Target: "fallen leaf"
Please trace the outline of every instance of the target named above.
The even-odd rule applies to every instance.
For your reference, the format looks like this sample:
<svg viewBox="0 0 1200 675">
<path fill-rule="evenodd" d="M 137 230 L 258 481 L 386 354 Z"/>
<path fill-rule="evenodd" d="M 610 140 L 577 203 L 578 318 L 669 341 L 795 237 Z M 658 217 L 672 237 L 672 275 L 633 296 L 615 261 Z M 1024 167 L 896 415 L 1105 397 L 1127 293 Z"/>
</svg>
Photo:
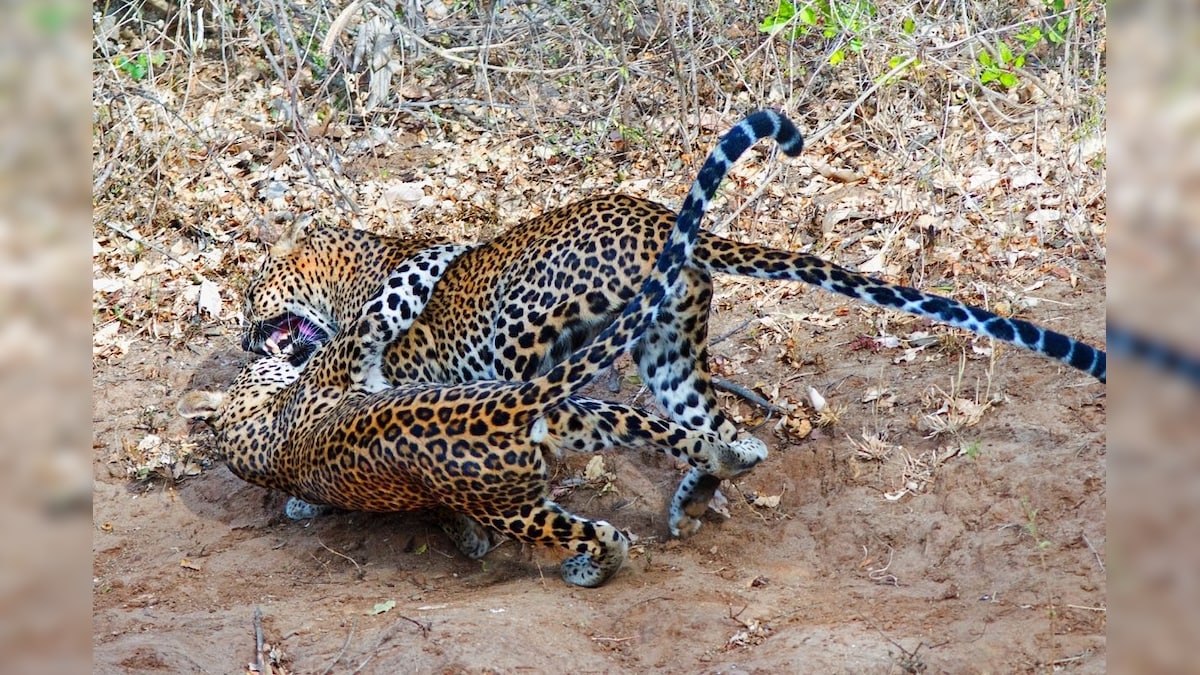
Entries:
<svg viewBox="0 0 1200 675">
<path fill-rule="evenodd" d="M 607 474 L 602 456 L 597 455 L 590 460 L 586 466 L 584 473 L 585 479 L 589 481 L 596 481 L 605 478 Z"/>
<path fill-rule="evenodd" d="M 93 279 L 93 289 L 95 292 L 110 293 L 122 290 L 125 285 L 118 279 L 101 277 Z"/>
<path fill-rule="evenodd" d="M 389 611 L 395 607 L 397 603 L 393 600 L 390 600 L 375 604 L 372 610 L 367 613 L 369 615 L 378 615 Z"/>
<path fill-rule="evenodd" d="M 824 397 L 813 387 L 809 385 L 807 392 L 810 401 L 814 410 L 819 413 L 825 409 L 827 403 Z"/>
<path fill-rule="evenodd" d="M 754 506 L 766 508 L 777 508 L 781 500 L 781 495 L 772 495 L 768 496 L 756 496 L 751 502 Z"/>
<path fill-rule="evenodd" d="M 1032 212 L 1026 216 L 1026 220 L 1033 224 L 1045 224 L 1057 221 L 1061 219 L 1062 215 L 1060 211 L 1056 209 L 1039 209 Z"/>
<path fill-rule="evenodd" d="M 398 201 L 413 204 L 419 203 L 425 196 L 423 185 L 419 183 L 402 183 L 394 186 L 387 189 L 384 194 L 386 199 L 393 203 Z"/>
<path fill-rule="evenodd" d="M 216 284 L 208 279 L 201 282 L 197 303 L 198 312 L 202 313 L 207 312 L 209 316 L 215 319 L 220 318 L 221 304 L 219 290 Z"/>
<path fill-rule="evenodd" d="M 805 438 L 811 434 L 813 427 L 811 421 L 806 417 L 802 415 L 789 415 L 784 418 L 783 423 L 785 429 L 788 435 L 795 439 L 801 439 Z"/>
<path fill-rule="evenodd" d="M 154 434 L 148 434 L 137 444 L 137 449 L 142 452 L 147 452 L 152 451 L 160 447 L 162 443 L 162 438 Z"/>
</svg>

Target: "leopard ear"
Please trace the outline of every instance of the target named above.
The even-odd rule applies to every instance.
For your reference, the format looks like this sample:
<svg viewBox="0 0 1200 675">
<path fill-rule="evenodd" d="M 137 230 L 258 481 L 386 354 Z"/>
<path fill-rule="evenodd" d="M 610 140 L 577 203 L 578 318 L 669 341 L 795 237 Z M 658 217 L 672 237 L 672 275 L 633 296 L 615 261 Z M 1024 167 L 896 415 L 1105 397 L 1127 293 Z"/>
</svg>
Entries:
<svg viewBox="0 0 1200 675">
<path fill-rule="evenodd" d="M 288 255 L 298 246 L 305 243 L 312 230 L 313 216 L 307 213 L 295 217 L 287 224 L 280 223 L 280 227 L 285 231 L 278 235 L 270 250 L 272 256 L 279 257 Z"/>
<path fill-rule="evenodd" d="M 188 419 L 195 419 L 212 423 L 217 416 L 221 405 L 226 397 L 224 392 L 212 392 L 197 390 L 186 392 L 176 405 L 177 411 L 184 417 Z"/>
</svg>

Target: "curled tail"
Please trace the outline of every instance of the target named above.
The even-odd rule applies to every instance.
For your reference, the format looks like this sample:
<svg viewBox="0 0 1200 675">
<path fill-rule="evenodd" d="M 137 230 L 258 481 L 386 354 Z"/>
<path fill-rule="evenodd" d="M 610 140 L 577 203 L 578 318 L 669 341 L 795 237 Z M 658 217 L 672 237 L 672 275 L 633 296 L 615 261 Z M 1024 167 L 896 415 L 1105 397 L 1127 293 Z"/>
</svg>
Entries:
<svg viewBox="0 0 1200 675">
<path fill-rule="evenodd" d="M 691 187 L 653 271 L 616 321 L 599 334 L 591 344 L 577 351 L 567 360 L 521 387 L 522 402 L 549 407 L 557 404 L 579 391 L 599 372 L 608 367 L 634 344 L 656 319 L 659 307 L 668 293 L 678 293 L 682 269 L 692 257 L 698 239 L 702 217 L 730 168 L 747 149 L 760 139 L 774 138 L 786 155 L 797 156 L 803 148 L 803 139 L 793 123 L 777 111 L 765 110 L 750 114 L 724 135 L 706 160 Z"/>
</svg>

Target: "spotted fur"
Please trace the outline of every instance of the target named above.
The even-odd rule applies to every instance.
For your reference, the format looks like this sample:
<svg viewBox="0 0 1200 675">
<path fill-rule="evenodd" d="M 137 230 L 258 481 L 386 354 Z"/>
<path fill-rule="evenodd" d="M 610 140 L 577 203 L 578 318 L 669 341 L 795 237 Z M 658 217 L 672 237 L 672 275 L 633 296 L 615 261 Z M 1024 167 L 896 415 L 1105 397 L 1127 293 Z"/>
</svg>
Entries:
<svg viewBox="0 0 1200 675">
<path fill-rule="evenodd" d="M 652 439 L 659 447 L 691 461 L 699 473 L 725 479 L 746 472 L 766 456 L 766 446 L 755 440 L 733 443 L 706 431 L 687 428 L 625 406 L 577 398 L 578 391 L 641 338 L 672 299 L 688 294 L 684 268 L 693 255 L 701 216 L 731 164 L 757 139 L 771 137 L 791 156 L 802 150 L 801 136 L 787 119 L 770 111 L 752 114 L 727 133 L 705 163 L 652 270 L 615 321 L 610 321 L 593 342 L 542 374 L 524 381 L 482 381 L 454 384 L 427 381 L 387 387 L 380 374 L 386 348 L 415 327 L 413 314 L 425 310 L 450 258 L 468 255 L 453 247 L 439 246 L 422 250 L 399 264 L 376 294 L 330 342 L 314 349 L 301 340 L 293 351 L 250 363 L 226 393 L 190 392 L 178 406 L 185 416 L 210 421 L 217 433 L 217 444 L 234 473 L 249 481 L 283 490 L 308 502 L 355 510 L 386 511 L 437 508 L 447 511 L 460 548 L 469 555 L 481 555 L 489 548 L 488 531 L 497 531 L 525 542 L 560 546 L 573 553 L 561 570 L 568 583 L 594 587 L 609 579 L 624 562 L 629 540 L 613 525 L 572 515 L 547 498 L 549 476 L 543 453 L 564 448 Z M 666 353 L 657 364 L 666 367 Z"/>
</svg>

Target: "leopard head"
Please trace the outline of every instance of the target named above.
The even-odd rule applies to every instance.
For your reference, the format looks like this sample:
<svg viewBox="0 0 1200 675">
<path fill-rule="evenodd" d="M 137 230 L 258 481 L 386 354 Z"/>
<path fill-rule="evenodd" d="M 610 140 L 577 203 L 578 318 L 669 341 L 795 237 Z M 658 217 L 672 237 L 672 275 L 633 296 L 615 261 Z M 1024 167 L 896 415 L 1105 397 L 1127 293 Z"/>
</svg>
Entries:
<svg viewBox="0 0 1200 675">
<path fill-rule="evenodd" d="M 327 342 L 339 330 L 333 307 L 338 267 L 330 248 L 322 239 L 329 237 L 327 230 L 335 229 L 312 225 L 311 218 L 297 218 L 292 225 L 271 247 L 262 267 L 245 291 L 245 314 L 250 325 L 241 345 L 244 350 L 266 355 L 289 354 L 295 340 L 317 343 Z"/>
</svg>

